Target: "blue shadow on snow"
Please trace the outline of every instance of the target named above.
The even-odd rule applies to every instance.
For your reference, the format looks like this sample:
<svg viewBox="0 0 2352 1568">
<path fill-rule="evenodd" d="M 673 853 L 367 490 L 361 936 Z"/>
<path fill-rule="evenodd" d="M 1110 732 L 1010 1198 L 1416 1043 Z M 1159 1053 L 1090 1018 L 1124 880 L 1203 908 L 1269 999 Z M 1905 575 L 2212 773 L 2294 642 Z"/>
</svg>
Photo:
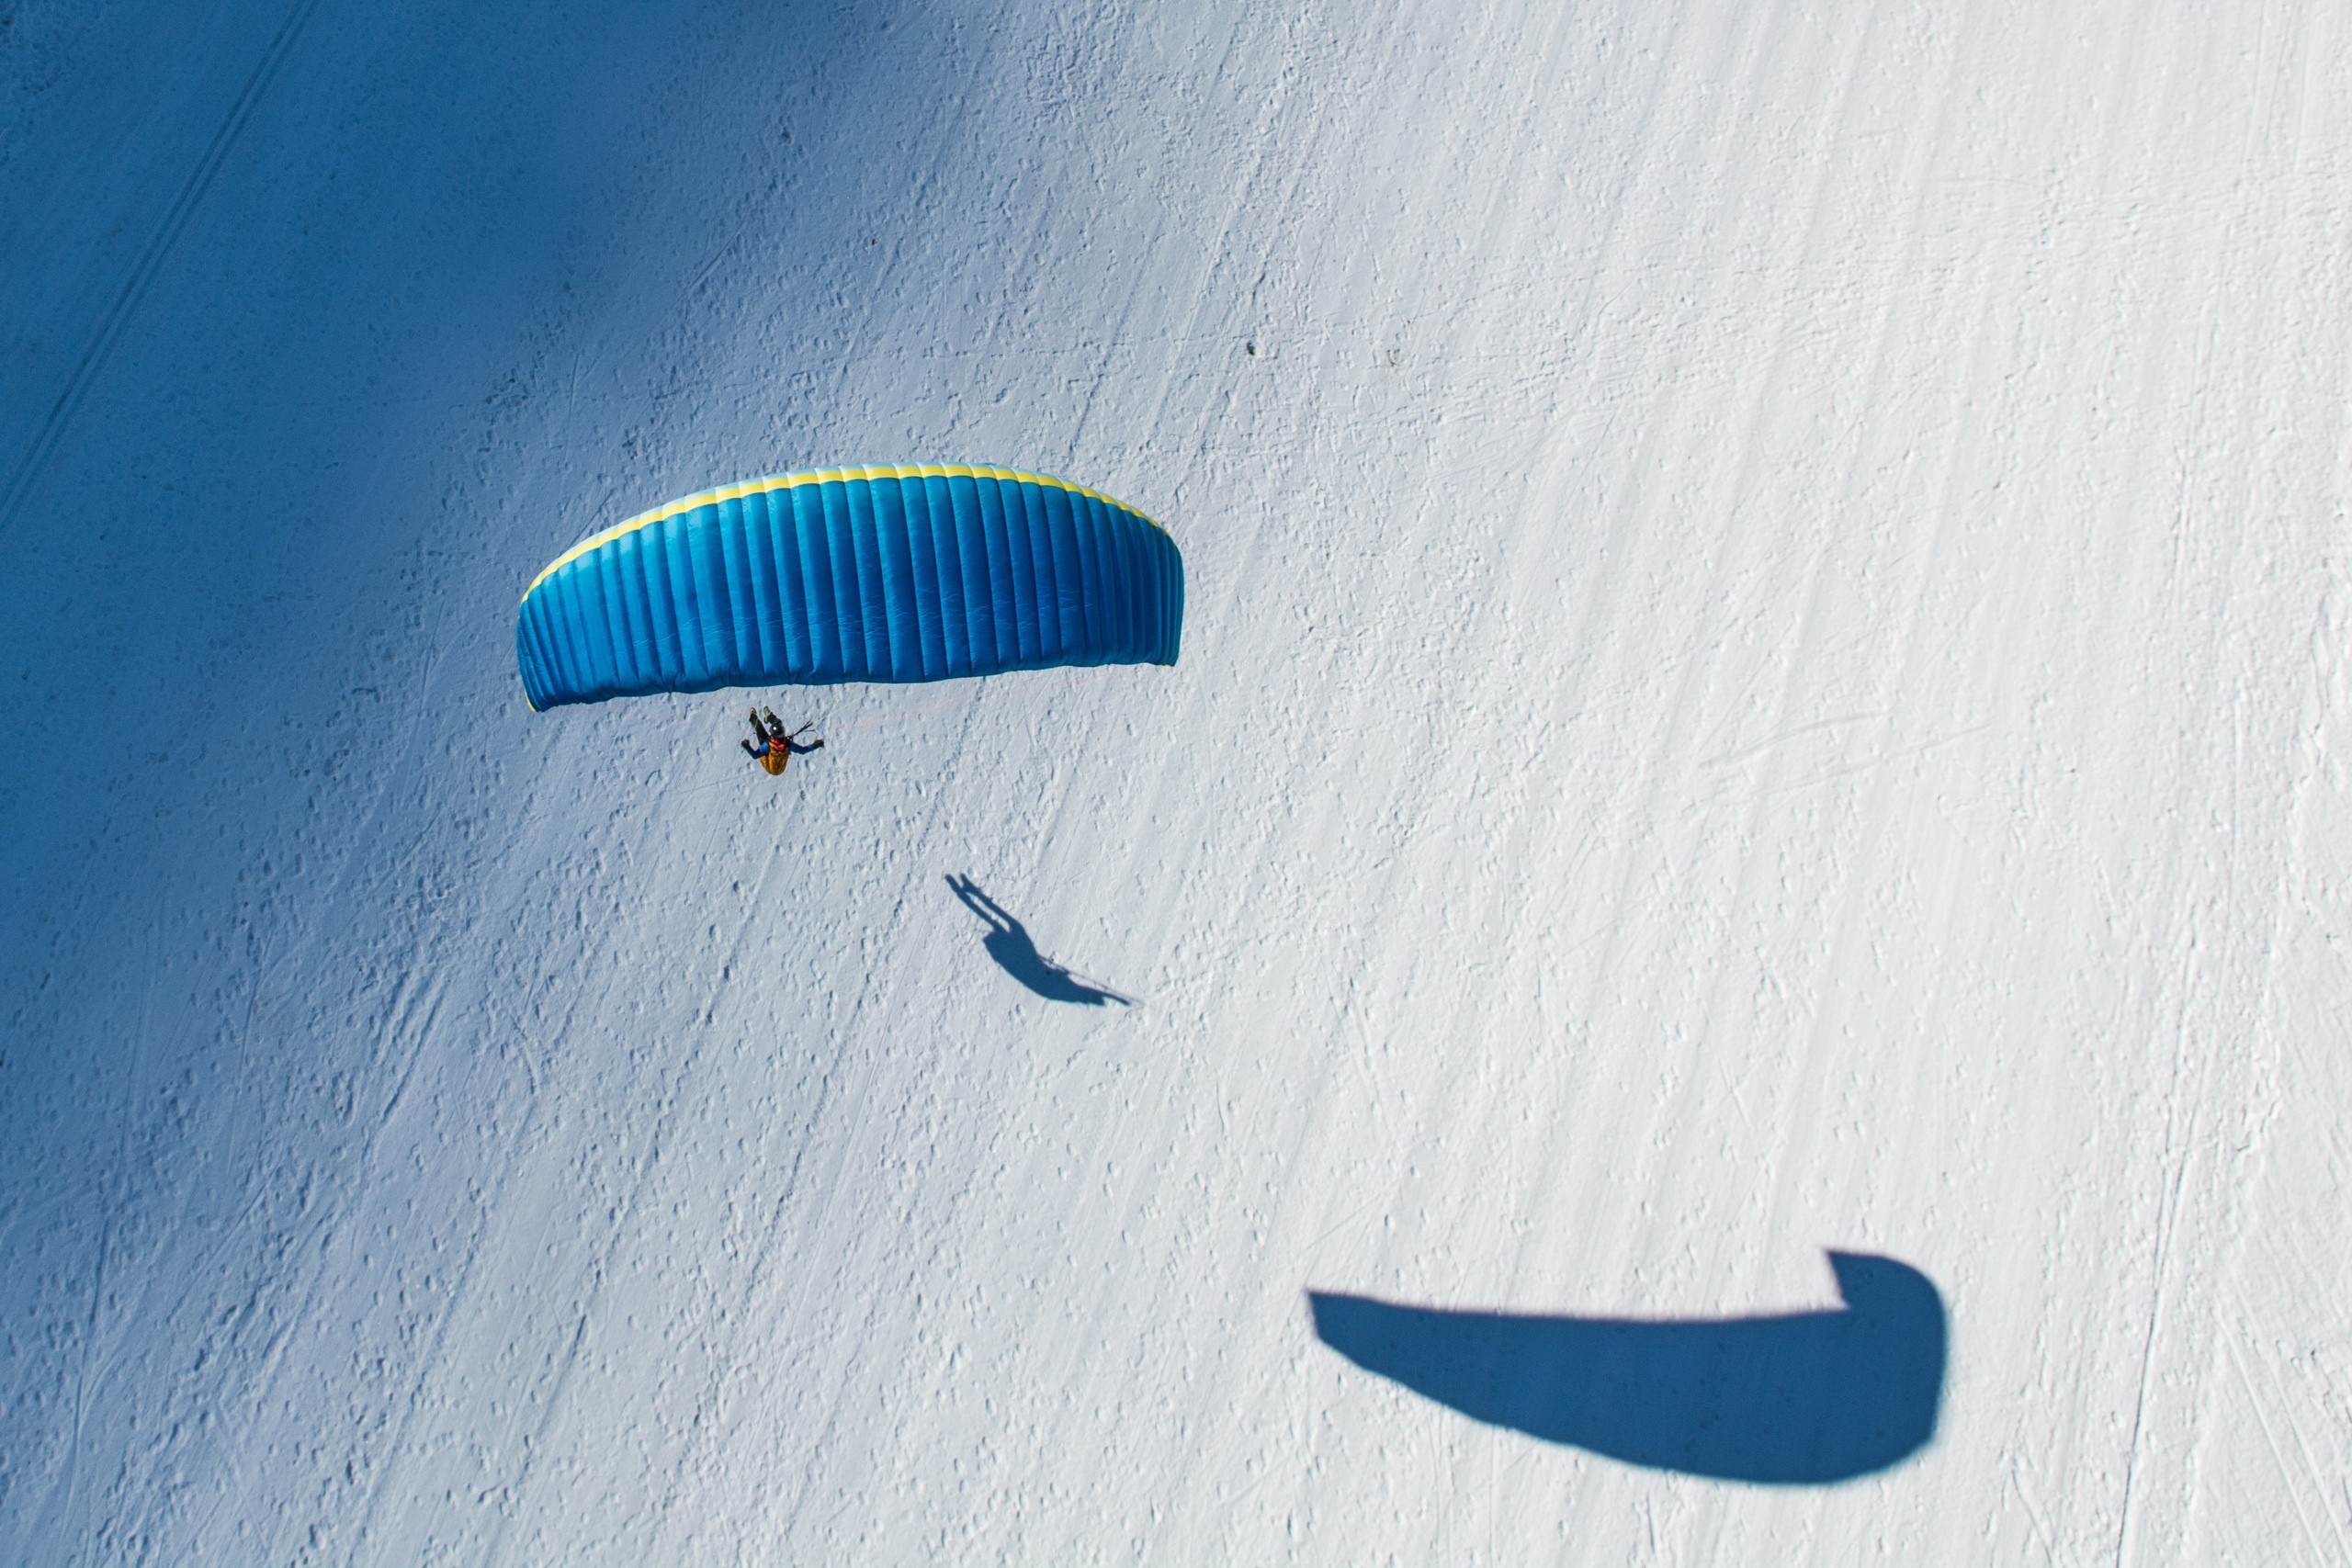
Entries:
<svg viewBox="0 0 2352 1568">
<path fill-rule="evenodd" d="M 969 876 L 950 875 L 945 879 L 958 898 L 989 926 L 982 942 L 989 956 L 1012 977 L 1036 995 L 1051 1000 L 1097 1007 L 1112 1001 L 1128 1007 L 1133 999 L 1103 987 L 1084 982 L 1063 965 L 1040 953 L 1023 924 L 988 897 Z"/>
<path fill-rule="evenodd" d="M 1824 1484 L 1886 1470 L 1921 1449 L 1935 1432 L 1947 1356 L 1946 1313 L 1939 1292 L 1923 1273 L 1888 1258 L 1829 1252 L 1844 1309 L 1717 1320 L 1645 1321 L 1450 1311 L 1309 1292 L 1317 1337 L 1353 1363 L 1477 1420 L 1653 1469 L 1766 1484 Z"/>
</svg>

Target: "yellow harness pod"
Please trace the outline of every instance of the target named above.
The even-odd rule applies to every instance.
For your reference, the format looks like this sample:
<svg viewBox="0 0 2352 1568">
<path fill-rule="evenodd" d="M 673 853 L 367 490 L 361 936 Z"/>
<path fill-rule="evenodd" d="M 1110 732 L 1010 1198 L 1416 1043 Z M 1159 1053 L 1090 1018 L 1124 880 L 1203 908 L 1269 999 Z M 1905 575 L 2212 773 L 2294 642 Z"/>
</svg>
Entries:
<svg viewBox="0 0 2352 1568">
<path fill-rule="evenodd" d="M 769 750 L 763 752 L 758 759 L 761 766 L 771 775 L 780 775 L 786 769 L 790 754 L 787 749 L 780 747 L 773 747 Z"/>
</svg>

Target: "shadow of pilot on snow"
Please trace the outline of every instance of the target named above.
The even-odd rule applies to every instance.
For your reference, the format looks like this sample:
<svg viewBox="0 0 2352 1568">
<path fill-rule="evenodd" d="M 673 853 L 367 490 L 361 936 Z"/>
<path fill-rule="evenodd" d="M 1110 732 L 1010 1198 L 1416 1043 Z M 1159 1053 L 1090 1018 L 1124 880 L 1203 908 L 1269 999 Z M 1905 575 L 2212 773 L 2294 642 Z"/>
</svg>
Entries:
<svg viewBox="0 0 2352 1568">
<path fill-rule="evenodd" d="M 1069 969 L 1040 953 L 1022 923 L 986 895 L 970 877 L 950 874 L 945 880 L 960 900 L 989 925 L 982 943 L 992 960 L 1028 989 L 1047 999 L 1093 1007 L 1114 1001 L 1123 1006 L 1133 1006 L 1133 998 L 1080 980 Z"/>
</svg>

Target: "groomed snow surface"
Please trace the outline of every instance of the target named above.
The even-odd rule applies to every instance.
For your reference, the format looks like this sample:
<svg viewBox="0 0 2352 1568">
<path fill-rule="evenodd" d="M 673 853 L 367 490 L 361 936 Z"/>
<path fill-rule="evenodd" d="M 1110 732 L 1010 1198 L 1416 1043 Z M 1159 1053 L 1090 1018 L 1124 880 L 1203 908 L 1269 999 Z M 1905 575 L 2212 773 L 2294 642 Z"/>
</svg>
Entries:
<svg viewBox="0 0 2352 1568">
<path fill-rule="evenodd" d="M 1306 5 L 353 6 L 0 3 L 0 1558 L 31 1563 L 1418 1562 L 2352 1562 L 2351 934 L 2352 12 L 2328 0 Z M 775 781 L 742 762 L 740 694 L 526 712 L 510 647 L 522 584 L 588 530 L 711 483 L 821 463 L 992 461 L 1072 478 L 1167 522 L 1190 575 L 1180 665 L 766 695 L 831 742 Z M 1841 1388 L 1810 1441 L 1838 1474 L 1775 1479 L 1776 1399 Z M 1106 1001 L 998 943 L 948 879 L 966 877 Z M 1842 1313 L 1834 1251 L 1902 1310 Z"/>
</svg>

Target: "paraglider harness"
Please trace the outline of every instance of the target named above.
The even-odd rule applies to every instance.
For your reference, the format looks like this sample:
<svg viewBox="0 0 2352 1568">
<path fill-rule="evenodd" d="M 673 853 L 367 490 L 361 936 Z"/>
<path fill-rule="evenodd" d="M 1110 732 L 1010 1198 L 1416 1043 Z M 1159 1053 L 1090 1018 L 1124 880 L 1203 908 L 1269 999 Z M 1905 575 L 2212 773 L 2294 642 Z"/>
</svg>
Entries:
<svg viewBox="0 0 2352 1568">
<path fill-rule="evenodd" d="M 804 746 L 795 746 L 797 738 L 812 728 L 814 721 L 803 724 L 798 730 L 787 733 L 771 710 L 763 711 L 756 708 L 750 711 L 750 723 L 760 742 L 756 747 L 749 740 L 741 741 L 744 750 L 771 776 L 780 775 L 786 769 L 792 755 L 820 749 L 824 745 L 821 737 Z"/>
</svg>

